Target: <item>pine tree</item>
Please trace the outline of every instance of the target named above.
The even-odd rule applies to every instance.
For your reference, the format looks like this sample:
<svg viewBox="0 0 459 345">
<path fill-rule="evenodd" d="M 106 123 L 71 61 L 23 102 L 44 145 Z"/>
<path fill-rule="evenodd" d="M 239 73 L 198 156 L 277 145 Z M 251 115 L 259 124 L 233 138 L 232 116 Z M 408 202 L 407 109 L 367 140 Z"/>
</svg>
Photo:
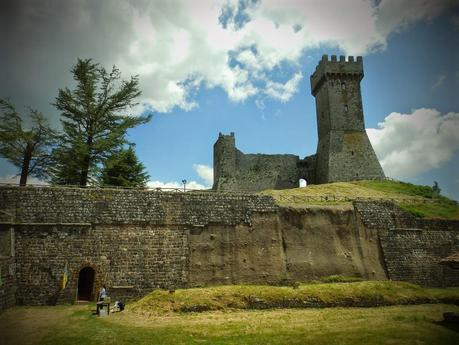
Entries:
<svg viewBox="0 0 459 345">
<path fill-rule="evenodd" d="M 77 64 L 72 68 L 73 77 L 77 84 L 73 90 L 67 89 L 60 89 L 54 104 L 61 113 L 64 133 L 61 145 L 54 153 L 57 163 L 54 171 L 53 182 L 57 184 L 78 184 L 85 187 L 90 180 L 96 176 L 104 159 L 116 152 L 122 145 L 127 143 L 125 136 L 128 129 L 147 122 L 151 119 L 151 116 L 142 116 L 134 117 L 127 114 L 128 110 L 135 105 L 134 101 L 141 93 L 138 86 L 138 77 L 131 77 L 129 81 L 121 80 L 121 73 L 115 66 L 108 72 L 90 59 L 78 59 Z"/>
<path fill-rule="evenodd" d="M 31 122 L 30 128 L 26 129 L 20 116 L 10 101 L 6 100 L 0 99 L 0 155 L 20 169 L 20 185 L 25 187 L 29 175 L 41 178 L 46 179 L 48 175 L 48 169 L 51 165 L 51 150 L 56 145 L 58 136 L 56 131 L 51 128 L 41 112 L 33 109 L 29 108 L 29 115 Z"/>
<path fill-rule="evenodd" d="M 439 186 L 437 181 L 434 181 L 434 185 L 432 187 L 433 195 L 435 196 L 439 196 L 441 192 L 441 188 Z"/>
<path fill-rule="evenodd" d="M 144 187 L 148 181 L 149 175 L 146 173 L 144 165 L 139 161 L 131 145 L 128 149 L 124 149 L 114 154 L 105 160 L 100 177 L 100 185 L 111 186 L 136 187 Z"/>
</svg>

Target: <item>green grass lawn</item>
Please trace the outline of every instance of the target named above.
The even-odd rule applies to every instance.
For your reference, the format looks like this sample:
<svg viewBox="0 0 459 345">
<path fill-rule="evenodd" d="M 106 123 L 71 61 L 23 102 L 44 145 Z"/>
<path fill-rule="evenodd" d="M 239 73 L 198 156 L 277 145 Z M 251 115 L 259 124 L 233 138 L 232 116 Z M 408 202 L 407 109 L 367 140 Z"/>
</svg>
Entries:
<svg viewBox="0 0 459 345">
<path fill-rule="evenodd" d="M 324 206 L 329 205 L 333 206 L 348 205 L 354 200 L 362 199 L 385 200 L 389 200 L 397 203 L 400 207 L 416 216 L 426 218 L 453 219 L 459 219 L 459 207 L 458 203 L 443 196 L 435 194 L 431 187 L 396 181 L 383 180 L 381 181 L 365 181 L 341 182 L 318 185 L 311 185 L 304 188 L 299 188 L 284 190 L 268 190 L 261 193 L 271 195 L 281 206 L 290 207 L 301 207 L 313 205 Z"/>
<path fill-rule="evenodd" d="M 174 292 L 159 290 L 155 291 L 136 302 L 128 303 L 125 311 L 101 317 L 92 314 L 96 305 L 87 305 L 32 307 L 16 307 L 0 314 L 1 345 L 65 345 L 82 344 L 86 345 L 163 344 L 310 344 L 318 345 L 350 344 L 459 344 L 459 329 L 453 329 L 441 323 L 443 313 L 447 311 L 459 312 L 459 288 L 437 289 L 425 289 L 408 283 L 385 281 L 356 281 L 352 278 L 330 277 L 325 279 L 334 283 L 314 282 L 293 287 L 280 287 L 247 285 L 181 289 Z M 259 305 L 252 305 L 249 300 L 258 301 Z M 422 302 L 430 304 L 407 305 Z M 369 307 L 342 307 L 366 305 Z M 288 304 L 295 308 L 285 308 Z M 327 305 L 337 307 L 323 308 Z M 369 305 L 381 305 L 376 308 Z M 319 304 L 323 307 L 312 307 Z"/>
<path fill-rule="evenodd" d="M 373 308 L 280 309 L 258 311 L 224 311 L 180 314 L 164 317 L 146 317 L 127 311 L 100 318 L 91 314 L 92 307 L 87 306 L 43 307 L 17 307 L 0 315 L 3 344 L 13 345 L 64 345 L 83 344 L 87 345 L 202 344 L 264 344 L 312 344 L 316 345 L 385 344 L 438 344 L 451 345 L 459 342 L 459 333 L 440 324 L 443 311 L 459 311 L 459 307 L 441 304 L 412 306 L 397 306 Z M 33 326 L 36 321 L 40 326 Z M 53 315 L 50 319 L 47 314 Z"/>
</svg>

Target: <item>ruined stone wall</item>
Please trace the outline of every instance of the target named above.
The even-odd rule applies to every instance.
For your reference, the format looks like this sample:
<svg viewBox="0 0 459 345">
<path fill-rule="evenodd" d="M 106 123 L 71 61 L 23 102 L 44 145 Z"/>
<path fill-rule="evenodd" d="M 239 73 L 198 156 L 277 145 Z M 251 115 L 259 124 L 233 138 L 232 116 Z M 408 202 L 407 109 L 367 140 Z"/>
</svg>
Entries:
<svg viewBox="0 0 459 345">
<path fill-rule="evenodd" d="M 238 171 L 236 177 L 237 183 L 241 190 L 256 191 L 270 189 L 282 189 L 295 188 L 299 186 L 299 179 L 297 165 L 299 157 L 295 155 L 287 155 L 244 154 L 238 150 L 237 155 L 237 165 Z"/>
<path fill-rule="evenodd" d="M 297 166 L 299 161 L 299 157 L 295 155 L 285 154 L 277 154 L 273 155 L 261 154 L 245 154 L 236 148 L 234 134 L 224 135 L 220 133 L 217 141 L 214 146 L 214 182 L 213 189 L 225 191 L 257 191 L 269 189 L 280 189 L 295 188 L 299 186 L 299 171 Z"/>
<path fill-rule="evenodd" d="M 388 276 L 390 279 L 407 281 L 425 286 L 459 286 L 459 270 L 450 269 L 440 264 L 440 260 L 459 250 L 459 221 L 433 220 L 425 220 L 414 217 L 398 208 L 393 203 L 354 203 L 363 222 L 368 229 L 377 229 L 378 231 Z"/>
</svg>

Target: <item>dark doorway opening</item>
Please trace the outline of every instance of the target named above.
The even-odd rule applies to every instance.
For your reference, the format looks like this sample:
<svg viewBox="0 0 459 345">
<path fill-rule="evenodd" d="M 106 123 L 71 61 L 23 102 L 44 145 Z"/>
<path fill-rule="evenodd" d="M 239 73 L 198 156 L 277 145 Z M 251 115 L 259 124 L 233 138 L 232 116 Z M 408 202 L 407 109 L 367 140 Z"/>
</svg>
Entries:
<svg viewBox="0 0 459 345">
<path fill-rule="evenodd" d="M 77 300 L 84 300 L 88 301 L 92 300 L 94 287 L 95 276 L 95 272 L 93 268 L 89 267 L 85 267 L 79 271 L 78 281 Z"/>
</svg>

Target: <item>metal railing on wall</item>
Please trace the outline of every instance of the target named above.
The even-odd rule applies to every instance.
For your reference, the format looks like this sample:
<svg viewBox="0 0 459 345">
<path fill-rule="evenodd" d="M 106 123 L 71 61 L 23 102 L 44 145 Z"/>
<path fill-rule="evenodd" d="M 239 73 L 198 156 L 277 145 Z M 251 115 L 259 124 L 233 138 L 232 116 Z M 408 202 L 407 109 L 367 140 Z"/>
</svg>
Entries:
<svg viewBox="0 0 459 345">
<path fill-rule="evenodd" d="M 74 185 L 63 185 L 41 184 L 28 184 L 25 186 L 20 186 L 16 183 L 0 183 L 0 187 L 5 186 L 25 188 L 44 188 L 75 189 L 98 190 L 127 190 L 142 191 L 171 192 L 175 192 L 179 193 L 188 192 L 216 193 L 224 193 L 247 194 L 255 194 L 258 192 L 241 190 L 233 191 L 219 191 L 211 189 L 196 189 L 185 187 L 154 187 L 150 186 L 140 187 L 112 186 L 104 185 L 105 186 L 93 185 L 86 186 Z"/>
<path fill-rule="evenodd" d="M 105 186 L 93 185 L 86 186 L 76 185 L 63 185 L 41 184 L 29 184 L 20 187 L 53 188 L 58 188 L 81 189 L 90 189 L 94 190 L 99 189 L 106 189 L 129 190 L 137 190 L 160 191 L 170 191 L 174 192 L 195 191 L 212 191 L 209 189 L 193 189 L 181 187 L 152 187 L 148 186 L 142 187 L 115 186 L 103 185 Z M 0 186 L 10 186 L 19 187 L 18 183 L 0 183 Z"/>
</svg>

